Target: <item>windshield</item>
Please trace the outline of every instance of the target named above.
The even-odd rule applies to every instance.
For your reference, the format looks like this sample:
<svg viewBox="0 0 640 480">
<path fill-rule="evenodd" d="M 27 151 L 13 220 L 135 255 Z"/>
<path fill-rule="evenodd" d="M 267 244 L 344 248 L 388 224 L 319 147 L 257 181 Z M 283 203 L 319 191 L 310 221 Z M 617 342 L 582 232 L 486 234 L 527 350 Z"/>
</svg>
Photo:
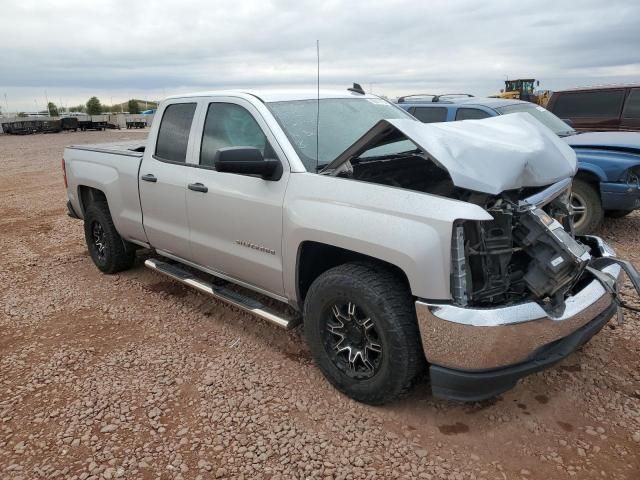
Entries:
<svg viewBox="0 0 640 480">
<path fill-rule="evenodd" d="M 276 119 L 284 131 L 308 171 L 315 172 L 332 161 L 378 122 L 383 119 L 413 118 L 403 110 L 381 99 L 373 98 L 338 98 L 338 99 L 320 99 L 319 132 L 319 140 L 316 144 L 317 100 L 310 100 L 271 102 L 267 104 Z M 417 148 L 411 142 L 405 141 L 383 146 L 367 151 L 365 156 L 373 156 L 410 150 Z"/>
<path fill-rule="evenodd" d="M 508 114 L 522 112 L 529 113 L 559 136 L 567 136 L 575 134 L 575 130 L 555 115 L 544 108 L 535 104 L 525 103 L 520 103 L 497 108 L 495 109 L 502 114 Z"/>
</svg>

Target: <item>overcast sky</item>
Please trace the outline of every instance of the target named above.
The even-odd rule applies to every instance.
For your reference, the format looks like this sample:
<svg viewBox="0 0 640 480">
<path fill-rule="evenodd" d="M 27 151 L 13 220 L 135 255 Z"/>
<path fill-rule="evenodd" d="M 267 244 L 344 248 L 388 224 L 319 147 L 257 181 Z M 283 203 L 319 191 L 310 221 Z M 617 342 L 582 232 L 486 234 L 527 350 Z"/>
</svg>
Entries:
<svg viewBox="0 0 640 480">
<path fill-rule="evenodd" d="M 583 85 L 640 81 L 640 1 L 476 1 L 347 1 L 267 0 L 203 1 L 171 0 L 137 1 L 133 0 L 97 1 L 0 0 L 0 106 L 11 111 L 43 109 L 46 93 L 50 101 L 68 106 L 85 102 L 90 95 L 97 95 L 103 103 L 122 102 L 132 97 L 154 99 L 181 92 L 228 88 L 285 88 L 289 86 L 316 88 L 316 39 L 320 40 L 321 86 L 346 88 L 354 80 L 378 94 L 469 92 L 480 96 L 498 92 L 506 76 L 540 78 L 541 88 L 554 89 Z"/>
</svg>

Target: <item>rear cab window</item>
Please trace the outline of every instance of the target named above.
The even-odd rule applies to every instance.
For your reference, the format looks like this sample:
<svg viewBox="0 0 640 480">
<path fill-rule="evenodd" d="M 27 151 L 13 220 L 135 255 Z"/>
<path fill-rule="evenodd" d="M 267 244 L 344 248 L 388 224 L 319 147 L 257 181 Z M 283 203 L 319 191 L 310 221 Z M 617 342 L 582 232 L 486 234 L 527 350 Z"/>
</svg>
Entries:
<svg viewBox="0 0 640 480">
<path fill-rule="evenodd" d="M 190 132 L 196 108 L 196 103 L 179 103 L 170 105 L 165 108 L 159 129 L 154 156 L 159 160 L 177 163 L 185 163 Z"/>
<path fill-rule="evenodd" d="M 562 118 L 599 117 L 619 117 L 625 94 L 625 89 L 613 89 L 609 90 L 603 90 L 580 92 L 565 92 L 560 94 L 553 108 L 553 113 Z"/>
<path fill-rule="evenodd" d="M 447 119 L 447 114 L 448 110 L 444 107 L 414 107 L 411 113 L 419 120 L 424 123 L 428 123 L 445 122 Z"/>
</svg>

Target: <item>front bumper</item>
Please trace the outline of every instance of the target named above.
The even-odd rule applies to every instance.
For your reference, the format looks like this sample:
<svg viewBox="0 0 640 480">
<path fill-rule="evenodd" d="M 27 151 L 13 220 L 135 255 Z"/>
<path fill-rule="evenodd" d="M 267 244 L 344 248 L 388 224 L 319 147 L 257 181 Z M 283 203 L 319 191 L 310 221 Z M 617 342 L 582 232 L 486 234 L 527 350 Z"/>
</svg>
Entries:
<svg viewBox="0 0 640 480">
<path fill-rule="evenodd" d="M 634 210 L 640 208 L 640 185 L 631 183 L 611 182 L 601 182 L 600 187 L 602 205 L 605 210 Z"/>
<path fill-rule="evenodd" d="M 616 312 L 617 304 L 612 296 L 597 279 L 593 278 L 565 300 L 565 308 L 560 312 L 548 312 L 537 302 L 528 302 L 516 305 L 488 309 L 468 308 L 445 304 L 437 304 L 418 300 L 415 304 L 423 348 L 430 367 L 433 392 L 435 396 L 460 400 L 475 401 L 491 397 L 510 388 L 523 376 L 546 367 L 565 357 L 592 337 Z M 614 252 L 598 237 L 590 237 L 589 243 L 595 245 L 591 252 L 593 257 L 613 256 Z M 605 267 L 601 270 L 618 279 L 621 271 L 620 266 L 613 264 Z"/>
</svg>

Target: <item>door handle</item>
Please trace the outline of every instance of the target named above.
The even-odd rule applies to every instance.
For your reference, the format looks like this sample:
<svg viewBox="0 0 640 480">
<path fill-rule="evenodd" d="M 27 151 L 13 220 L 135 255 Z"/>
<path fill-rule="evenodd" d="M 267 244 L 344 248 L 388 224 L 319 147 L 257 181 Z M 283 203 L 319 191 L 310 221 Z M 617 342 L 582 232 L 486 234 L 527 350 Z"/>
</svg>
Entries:
<svg viewBox="0 0 640 480">
<path fill-rule="evenodd" d="M 146 174 L 141 177 L 141 180 L 149 182 L 153 182 L 153 183 L 157 182 L 157 178 L 152 174 Z"/>
<path fill-rule="evenodd" d="M 208 192 L 208 187 L 203 184 L 199 182 L 196 183 L 188 184 L 188 189 L 195 191 L 204 193 Z"/>
</svg>

